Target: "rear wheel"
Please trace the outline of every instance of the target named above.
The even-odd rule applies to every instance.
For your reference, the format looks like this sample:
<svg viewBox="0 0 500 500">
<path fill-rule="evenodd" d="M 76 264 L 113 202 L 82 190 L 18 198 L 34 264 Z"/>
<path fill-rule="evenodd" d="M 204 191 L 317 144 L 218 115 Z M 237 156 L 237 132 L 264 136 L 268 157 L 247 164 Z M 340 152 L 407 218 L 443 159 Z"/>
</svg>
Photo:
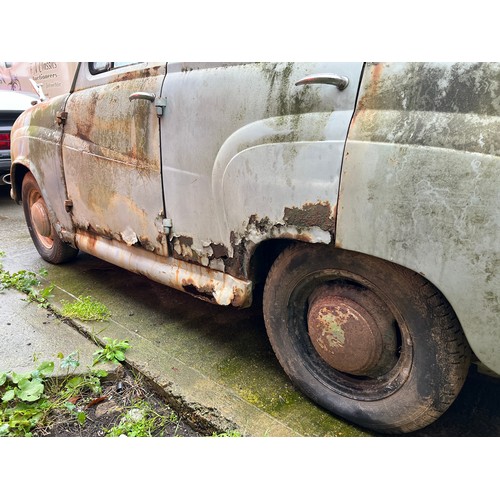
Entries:
<svg viewBox="0 0 500 500">
<path fill-rule="evenodd" d="M 429 282 L 419 275 L 392 263 L 361 254 L 333 249 L 319 245 L 299 245 L 286 249 L 275 262 L 268 276 L 264 293 L 264 316 L 270 340 L 279 361 L 296 386 L 313 400 L 330 411 L 355 423 L 380 432 L 395 433 L 415 431 L 433 422 L 451 405 L 464 383 L 470 363 L 470 351 L 457 318 L 448 302 Z"/>
<path fill-rule="evenodd" d="M 71 260 L 76 257 L 78 250 L 61 240 L 57 234 L 50 221 L 46 204 L 41 194 L 41 191 L 34 177 L 31 173 L 27 173 L 23 179 L 22 188 L 22 200 L 25 217 L 30 234 L 36 248 L 42 258 L 48 262 L 55 264 L 59 264 Z"/>
</svg>

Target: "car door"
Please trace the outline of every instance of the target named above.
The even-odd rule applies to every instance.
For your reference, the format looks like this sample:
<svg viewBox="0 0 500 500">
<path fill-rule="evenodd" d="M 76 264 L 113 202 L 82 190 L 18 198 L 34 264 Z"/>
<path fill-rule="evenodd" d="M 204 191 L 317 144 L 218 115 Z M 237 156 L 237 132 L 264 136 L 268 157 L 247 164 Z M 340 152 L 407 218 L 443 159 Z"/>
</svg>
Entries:
<svg viewBox="0 0 500 500">
<path fill-rule="evenodd" d="M 240 275 L 239 269 L 228 269 L 231 259 L 244 254 L 242 246 L 250 240 L 254 244 L 269 238 L 288 237 L 323 243 L 331 241 L 335 220 L 340 173 L 346 136 L 355 105 L 363 63 L 202 63 L 169 63 L 162 95 L 166 100 L 166 109 L 162 121 L 162 156 L 167 217 L 172 221 L 172 249 L 174 256 Z"/>
<path fill-rule="evenodd" d="M 162 224 L 164 213 L 161 177 L 161 168 L 158 118 L 154 100 L 159 94 L 165 73 L 165 64 L 128 63 L 81 63 L 73 91 L 69 98 L 66 107 L 62 154 L 69 201 L 73 222 L 77 232 L 101 236 L 143 248 L 161 255 L 167 255 L 167 246 Z"/>
</svg>

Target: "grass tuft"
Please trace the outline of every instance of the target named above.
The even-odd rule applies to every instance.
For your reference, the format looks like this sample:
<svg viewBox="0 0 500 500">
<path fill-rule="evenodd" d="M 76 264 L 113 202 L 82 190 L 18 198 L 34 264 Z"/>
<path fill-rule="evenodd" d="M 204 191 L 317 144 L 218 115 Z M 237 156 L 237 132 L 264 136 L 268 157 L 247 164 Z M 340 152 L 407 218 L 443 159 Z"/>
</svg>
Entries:
<svg viewBox="0 0 500 500">
<path fill-rule="evenodd" d="M 72 302 L 64 302 L 60 313 L 65 317 L 72 319 L 76 319 L 84 321 L 107 321 L 111 315 L 109 309 L 103 304 L 89 296 L 80 296 Z"/>
</svg>

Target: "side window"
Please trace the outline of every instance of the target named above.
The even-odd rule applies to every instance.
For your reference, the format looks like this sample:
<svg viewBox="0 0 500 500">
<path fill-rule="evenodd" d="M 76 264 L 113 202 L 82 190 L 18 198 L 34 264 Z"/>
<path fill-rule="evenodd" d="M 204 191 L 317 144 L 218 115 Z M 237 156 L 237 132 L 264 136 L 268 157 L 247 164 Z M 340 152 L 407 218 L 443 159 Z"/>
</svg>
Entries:
<svg viewBox="0 0 500 500">
<path fill-rule="evenodd" d="M 94 75 L 106 72 L 116 68 L 137 64 L 140 62 L 89 62 L 89 70 L 92 75 Z"/>
</svg>

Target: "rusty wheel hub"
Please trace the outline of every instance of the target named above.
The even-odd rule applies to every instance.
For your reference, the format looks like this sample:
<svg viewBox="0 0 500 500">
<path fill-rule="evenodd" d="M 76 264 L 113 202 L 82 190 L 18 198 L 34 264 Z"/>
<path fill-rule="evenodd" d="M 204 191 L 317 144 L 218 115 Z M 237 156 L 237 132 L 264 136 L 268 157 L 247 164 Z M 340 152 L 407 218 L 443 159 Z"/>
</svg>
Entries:
<svg viewBox="0 0 500 500">
<path fill-rule="evenodd" d="M 319 288 L 311 297 L 308 314 L 308 333 L 314 347 L 323 360 L 335 369 L 352 375 L 376 377 L 385 373 L 393 367 L 396 361 L 397 337 L 394 317 L 386 305 L 371 291 L 363 287 L 343 283 L 325 285 Z"/>
<path fill-rule="evenodd" d="M 38 233 L 39 234 L 44 237 L 50 237 L 51 233 L 51 225 L 46 206 L 43 200 L 40 197 L 31 207 L 31 217 L 35 228 Z"/>
</svg>

